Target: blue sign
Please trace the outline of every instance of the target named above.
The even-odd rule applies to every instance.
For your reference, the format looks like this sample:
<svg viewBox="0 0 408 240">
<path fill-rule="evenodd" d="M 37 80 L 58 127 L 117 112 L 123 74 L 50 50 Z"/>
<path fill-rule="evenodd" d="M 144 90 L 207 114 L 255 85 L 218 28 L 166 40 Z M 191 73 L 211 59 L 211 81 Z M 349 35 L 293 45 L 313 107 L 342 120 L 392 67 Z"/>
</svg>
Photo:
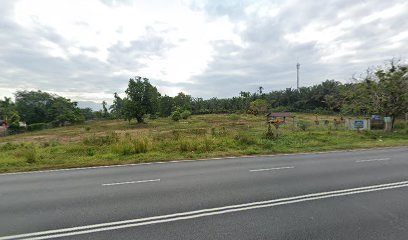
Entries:
<svg viewBox="0 0 408 240">
<path fill-rule="evenodd" d="M 379 115 L 372 115 L 372 120 L 375 121 L 380 121 L 381 120 L 381 116 Z"/>
<path fill-rule="evenodd" d="M 355 120 L 354 123 L 354 128 L 359 129 L 364 128 L 364 121 L 362 120 Z"/>
</svg>

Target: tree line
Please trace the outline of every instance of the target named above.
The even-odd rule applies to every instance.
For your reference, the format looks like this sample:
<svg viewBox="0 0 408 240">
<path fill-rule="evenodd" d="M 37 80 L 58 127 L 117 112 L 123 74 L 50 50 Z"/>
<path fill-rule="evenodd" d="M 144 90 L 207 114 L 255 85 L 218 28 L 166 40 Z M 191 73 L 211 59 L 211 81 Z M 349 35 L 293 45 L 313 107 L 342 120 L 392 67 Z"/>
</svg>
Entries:
<svg viewBox="0 0 408 240">
<path fill-rule="evenodd" d="M 408 66 L 399 62 L 391 61 L 386 66 L 368 69 L 365 75 L 350 83 L 343 83 L 333 80 L 327 80 L 317 85 L 295 89 L 290 88 L 265 93 L 263 87 L 259 87 L 257 91 L 251 92 L 241 91 L 238 96 L 230 98 L 213 98 L 209 99 L 195 98 L 182 92 L 173 97 L 162 94 L 150 83 L 149 79 L 138 76 L 129 80 L 128 86 L 125 92 L 126 96 L 122 98 L 115 92 L 112 106 L 108 106 L 106 102 L 102 102 L 102 110 L 95 112 L 88 108 L 84 109 L 78 108 L 77 103 L 63 97 L 40 91 L 16 91 L 14 103 L 10 97 L 0 101 L 0 120 L 6 120 L 10 126 L 17 126 L 21 120 L 29 124 L 50 124 L 54 126 L 61 126 L 70 123 L 75 123 L 91 119 L 124 119 L 128 121 L 134 119 L 139 123 L 144 121 L 146 116 L 153 118 L 170 116 L 175 120 L 187 117 L 191 114 L 232 113 L 240 113 L 263 114 L 268 111 L 285 112 L 334 113 L 348 115 L 352 114 L 361 115 L 376 114 L 395 118 L 408 113 Z"/>
<path fill-rule="evenodd" d="M 243 113 L 262 114 L 268 111 L 289 112 L 334 113 L 349 115 L 365 115 L 376 114 L 396 118 L 408 112 L 408 66 L 392 60 L 386 66 L 368 69 L 366 75 L 358 79 L 353 77 L 354 82 L 344 84 L 334 80 L 328 80 L 313 86 L 296 89 L 288 88 L 284 90 L 272 91 L 264 94 L 262 86 L 254 93 L 241 91 L 238 97 L 226 98 L 214 98 L 208 99 L 196 98 L 181 92 L 176 97 L 162 96 L 147 78 L 137 77 L 129 80 L 129 85 L 125 92 L 127 96 L 122 99 L 115 92 L 113 104 L 110 108 L 111 118 L 122 118 L 128 120 L 135 119 L 139 122 L 143 122 L 143 118 L 148 114 L 152 117 L 168 117 L 176 112 L 189 111 L 193 114 L 226 113 Z"/>
</svg>

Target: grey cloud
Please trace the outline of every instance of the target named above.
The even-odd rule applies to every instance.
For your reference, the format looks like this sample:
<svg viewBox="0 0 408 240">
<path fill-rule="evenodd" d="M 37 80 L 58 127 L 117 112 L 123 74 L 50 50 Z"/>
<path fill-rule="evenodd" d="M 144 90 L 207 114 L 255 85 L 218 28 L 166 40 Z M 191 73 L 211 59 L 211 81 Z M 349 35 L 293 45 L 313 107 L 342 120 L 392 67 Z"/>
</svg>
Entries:
<svg viewBox="0 0 408 240">
<path fill-rule="evenodd" d="M 279 14 L 273 17 L 261 17 L 255 14 L 249 16 L 245 14 L 244 9 L 252 3 L 245 1 L 209 1 L 207 6 L 203 7 L 209 16 L 215 18 L 227 16 L 234 21 L 244 21 L 248 27 L 245 31 L 238 33 L 248 47 L 242 48 L 227 42 L 216 42 L 212 44 L 216 54 L 204 73 L 194 77 L 194 83 L 189 86 L 193 95 L 204 97 L 228 97 L 236 95 L 241 91 L 255 91 L 258 86 L 263 86 L 267 91 L 295 87 L 296 83 L 296 70 L 295 65 L 298 60 L 301 64 L 301 85 L 312 85 L 328 79 L 333 79 L 345 82 L 349 81 L 353 74 L 359 74 L 372 65 L 381 64 L 388 59 L 395 57 L 407 57 L 408 47 L 405 43 L 399 49 L 389 49 L 390 38 L 407 29 L 408 25 L 403 15 L 393 18 L 377 20 L 367 24 L 359 24 L 363 17 L 390 7 L 402 1 L 383 1 L 357 2 L 349 0 L 345 1 L 294 1 L 290 4 L 284 4 Z M 356 53 L 335 58 L 330 62 L 324 62 L 321 50 L 322 45 L 315 41 L 304 43 L 291 43 L 284 38 L 285 34 L 298 32 L 312 22 L 319 24 L 325 28 L 336 26 L 347 19 L 356 24 L 343 35 L 329 43 L 335 46 L 339 46 L 343 43 L 353 43 L 358 41 L 362 44 L 354 49 Z M 353 13 L 346 17 L 339 17 L 338 13 Z M 331 53 L 341 53 L 342 49 L 333 49 Z M 357 61 L 364 58 L 363 62 Z"/>
<path fill-rule="evenodd" d="M 248 26 L 242 33 L 237 26 L 235 30 L 243 42 L 244 47 L 231 41 L 219 40 L 211 43 L 214 51 L 213 58 L 204 72 L 193 77 L 189 83 L 171 83 L 156 79 L 151 79 L 152 83 L 162 87 L 179 87 L 196 97 L 229 97 L 238 95 L 240 91 L 255 91 L 258 86 L 263 86 L 266 91 L 295 87 L 296 73 L 295 65 L 298 60 L 301 64 L 301 85 L 311 85 L 329 78 L 346 82 L 355 74 L 359 74 L 372 65 L 381 64 L 388 59 L 395 57 L 407 58 L 408 48 L 407 39 L 402 39 L 399 48 L 391 48 L 391 39 L 399 33 L 408 29 L 408 22 L 403 14 L 392 18 L 376 20 L 366 24 L 359 23 L 364 17 L 405 1 L 390 0 L 358 1 L 351 0 L 339 1 L 281 1 L 279 14 L 272 17 L 245 14 L 245 8 L 255 1 L 228 1 L 208 0 L 204 6 L 195 1 L 190 7 L 196 11 L 204 11 L 209 19 L 214 19 L 227 16 L 234 25 L 243 22 Z M 14 1 L 0 1 L 0 72 L 0 88 L 33 88 L 56 92 L 103 93 L 123 92 L 130 77 L 125 74 L 113 74 L 123 71 L 133 72 L 136 76 L 138 71 L 146 65 L 140 60 L 151 57 L 160 58 L 176 44 L 184 45 L 183 38 L 176 43 L 170 43 L 166 38 L 166 33 L 172 29 L 155 31 L 154 27 L 146 27 L 146 35 L 129 43 L 119 42 L 108 48 L 108 58 L 106 63 L 84 55 L 70 56 L 66 59 L 50 56 L 40 42 L 46 40 L 58 45 L 65 52 L 73 43 L 58 34 L 57 30 L 37 24 L 36 28 L 29 30 L 23 28 L 12 21 Z M 322 61 L 322 45 L 318 40 L 301 43 L 289 42 L 284 36 L 291 33 L 296 33 L 312 23 L 320 24 L 324 29 L 337 26 L 344 21 L 351 21 L 354 25 L 342 35 L 330 42 L 334 46 L 339 46 L 343 43 L 352 43 L 361 42 L 361 46 L 356 46 L 354 54 L 338 57 L 326 62 Z M 106 6 L 115 7 L 124 4 L 132 4 L 132 1 L 101 0 Z M 84 52 L 98 52 L 97 47 L 87 46 L 79 49 Z M 342 53 L 340 48 L 328 53 Z M 82 27 L 88 23 L 77 22 Z"/>
<path fill-rule="evenodd" d="M 71 47 L 72 43 L 60 36 L 54 29 L 38 24 L 31 30 L 24 29 L 6 17 L 13 7 L 9 2 L 1 2 L 0 6 L 6 4 L 7 8 L 0 7 L 0 12 L 4 14 L 0 18 L 0 59 L 0 88 L 24 89 L 28 88 L 69 94 L 76 93 L 103 93 L 111 95 L 115 92 L 123 92 L 126 87 L 130 77 L 125 74 L 113 74 L 122 70 L 131 71 L 135 73 L 144 65 L 139 62 L 142 57 L 151 56 L 159 56 L 173 46 L 157 35 L 153 28 L 149 28 L 146 35 L 132 41 L 128 47 L 121 43 L 117 43 L 108 49 L 109 54 L 107 63 L 84 55 L 68 55 L 68 58 L 53 57 L 49 55 L 46 48 L 39 43 L 46 40 L 58 46 L 65 52 Z M 98 48 L 91 46 L 78 49 L 83 52 L 96 52 Z"/>
</svg>

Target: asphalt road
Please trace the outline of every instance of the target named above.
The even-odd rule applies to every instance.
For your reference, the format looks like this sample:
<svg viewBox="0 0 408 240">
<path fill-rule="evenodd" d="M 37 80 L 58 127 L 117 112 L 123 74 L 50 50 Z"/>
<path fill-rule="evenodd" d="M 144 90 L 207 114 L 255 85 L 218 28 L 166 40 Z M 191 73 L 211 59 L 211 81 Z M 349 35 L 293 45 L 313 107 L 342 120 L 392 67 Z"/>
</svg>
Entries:
<svg viewBox="0 0 408 240">
<path fill-rule="evenodd" d="M 209 160 L 149 164 L 12 174 L 0 174 L 0 240 L 13 239 L 223 239 L 408 239 L 408 147 L 400 148 L 358 151 Z"/>
</svg>

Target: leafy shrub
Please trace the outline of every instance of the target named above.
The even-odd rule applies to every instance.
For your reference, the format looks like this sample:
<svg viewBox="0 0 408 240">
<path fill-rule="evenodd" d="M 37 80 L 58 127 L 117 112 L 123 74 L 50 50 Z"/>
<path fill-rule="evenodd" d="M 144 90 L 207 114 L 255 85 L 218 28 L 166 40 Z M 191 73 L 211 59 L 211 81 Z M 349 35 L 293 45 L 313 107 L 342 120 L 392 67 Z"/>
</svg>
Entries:
<svg viewBox="0 0 408 240">
<path fill-rule="evenodd" d="M 146 153 L 148 151 L 149 141 L 147 138 L 136 138 L 138 139 L 134 139 L 133 142 L 134 153 L 138 154 L 139 153 Z"/>
<path fill-rule="evenodd" d="M 298 126 L 301 130 L 306 131 L 310 126 L 310 124 L 304 121 L 299 121 L 297 125 L 298 125 Z"/>
<path fill-rule="evenodd" d="M 179 150 L 183 152 L 187 152 L 196 151 L 198 148 L 198 142 L 193 140 L 187 139 L 182 139 L 178 141 L 178 146 Z"/>
<path fill-rule="evenodd" d="M 179 111 L 174 111 L 171 115 L 171 119 L 174 121 L 179 121 L 181 119 L 181 115 Z"/>
<path fill-rule="evenodd" d="M 87 126 L 83 129 L 87 132 L 89 132 L 91 129 L 91 127 L 89 126 Z"/>
<path fill-rule="evenodd" d="M 227 130 L 224 126 L 220 128 L 217 128 L 219 129 L 213 127 L 212 129 L 211 127 L 211 135 L 214 136 L 223 136 L 227 135 Z"/>
<path fill-rule="evenodd" d="M 398 122 L 394 123 L 394 129 L 403 129 L 408 128 L 408 124 L 404 122 L 400 121 L 402 122 Z"/>
<path fill-rule="evenodd" d="M 111 150 L 115 153 L 122 155 L 129 155 L 133 153 L 132 149 L 132 145 L 131 142 L 121 142 L 114 144 L 111 148 Z"/>
<path fill-rule="evenodd" d="M 207 152 L 212 150 L 214 145 L 214 140 L 211 138 L 207 137 L 203 139 L 202 144 L 202 149 L 203 151 L 207 151 Z"/>
<path fill-rule="evenodd" d="M 371 139 L 376 140 L 380 138 L 380 137 L 379 133 L 372 131 L 364 131 L 363 133 L 365 137 L 367 137 Z"/>
<path fill-rule="evenodd" d="M 189 119 L 187 118 L 191 116 L 191 112 L 187 110 L 186 110 L 184 111 L 180 114 L 180 117 L 183 119 Z"/>
<path fill-rule="evenodd" d="M 94 156 L 95 154 L 95 149 L 93 148 L 87 148 L 86 151 L 87 156 Z"/>
<path fill-rule="evenodd" d="M 20 145 L 12 143 L 7 143 L 5 144 L 0 146 L 0 150 L 3 151 L 15 150 L 16 149 L 20 147 Z"/>
<path fill-rule="evenodd" d="M 156 114 L 149 114 L 149 119 L 153 120 L 158 119 L 159 115 L 159 113 L 154 113 Z"/>
<path fill-rule="evenodd" d="M 259 114 L 265 114 L 270 106 L 270 105 L 266 100 L 262 99 L 258 99 L 250 103 L 250 106 L 248 110 L 248 113 L 255 115 L 255 116 Z"/>
<path fill-rule="evenodd" d="M 239 143 L 245 145 L 251 145 L 256 143 L 256 140 L 251 136 L 247 134 L 241 133 L 237 135 L 233 138 Z"/>
<path fill-rule="evenodd" d="M 35 123 L 28 125 L 27 129 L 30 131 L 36 131 L 50 128 L 50 125 L 46 123 Z"/>
<path fill-rule="evenodd" d="M 21 154 L 26 161 L 26 162 L 30 164 L 35 163 L 38 159 L 38 155 L 36 147 L 32 146 L 26 148 L 24 148 L 21 153 Z"/>
<path fill-rule="evenodd" d="M 140 137 L 135 139 L 127 138 L 123 140 L 118 142 L 112 146 L 112 151 L 118 154 L 123 155 L 129 155 L 134 154 L 145 153 L 148 151 L 149 145 L 149 141 L 146 137 Z"/>
</svg>

